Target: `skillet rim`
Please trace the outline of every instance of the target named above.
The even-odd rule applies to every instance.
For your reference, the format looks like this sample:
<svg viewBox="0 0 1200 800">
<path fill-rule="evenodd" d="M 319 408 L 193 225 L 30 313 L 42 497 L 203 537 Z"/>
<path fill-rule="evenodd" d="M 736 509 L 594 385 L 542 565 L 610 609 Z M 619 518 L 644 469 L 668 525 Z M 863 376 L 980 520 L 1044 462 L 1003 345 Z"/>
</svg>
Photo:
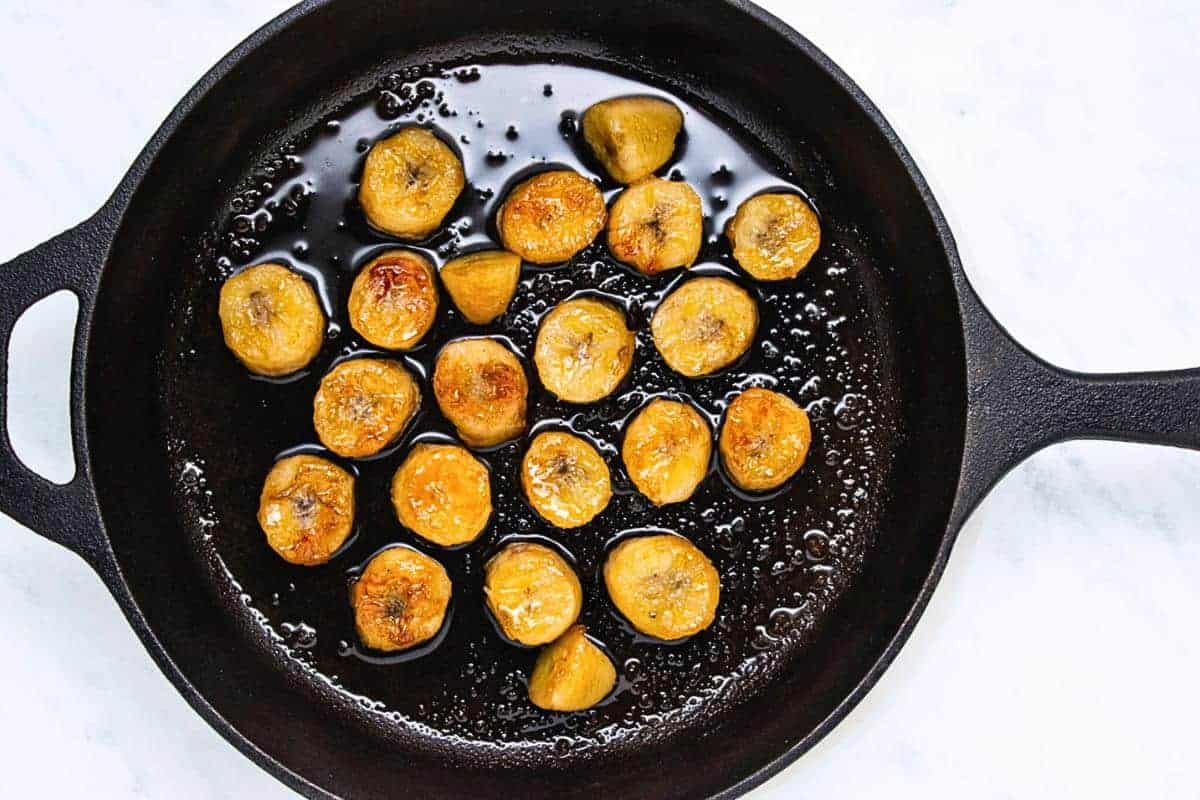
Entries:
<svg viewBox="0 0 1200 800">
<path fill-rule="evenodd" d="M 112 244 L 145 177 L 161 150 L 195 108 L 243 59 L 307 15 L 335 4 L 339 0 L 304 0 L 264 24 L 227 53 L 192 86 L 149 139 L 109 199 L 91 221 L 104 231 L 105 245 L 96 287 L 81 305 L 78 338 L 84 345 L 76 351 L 76 369 L 81 376 L 87 376 L 92 322 Z M 266 752 L 223 717 L 187 678 L 167 652 L 135 600 L 115 556 L 96 501 L 89 437 L 75 440 L 80 463 L 79 477 L 86 477 L 91 496 L 88 511 L 94 516 L 102 538 L 101 553 L 90 559 L 156 664 L 194 710 L 238 751 L 287 786 L 307 797 L 338 799 Z M 711 0 L 729 7 L 779 36 L 837 85 L 869 120 L 906 171 L 937 235 L 952 281 L 964 357 L 962 367 L 965 376 L 971 352 L 968 319 L 979 305 L 965 276 L 953 234 L 919 167 L 881 111 L 843 70 L 810 41 L 778 17 L 748 0 Z M 864 698 L 896 658 L 924 612 L 943 573 L 959 531 L 974 502 L 964 505 L 964 495 L 969 493 L 966 459 L 971 437 L 964 428 L 962 452 L 946 527 L 928 572 L 897 630 L 871 667 L 837 706 L 802 738 L 740 780 L 709 796 L 715 800 L 729 800 L 743 795 L 780 773 L 830 733 Z M 81 402 L 75 414 L 87 416 L 86 377 L 76 391 Z"/>
</svg>

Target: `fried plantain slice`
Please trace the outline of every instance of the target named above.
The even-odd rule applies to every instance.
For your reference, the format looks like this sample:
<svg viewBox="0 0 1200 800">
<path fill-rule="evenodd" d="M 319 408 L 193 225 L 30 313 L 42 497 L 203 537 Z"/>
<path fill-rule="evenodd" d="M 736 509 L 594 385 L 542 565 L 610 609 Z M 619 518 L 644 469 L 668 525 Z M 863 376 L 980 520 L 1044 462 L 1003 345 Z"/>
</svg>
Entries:
<svg viewBox="0 0 1200 800">
<path fill-rule="evenodd" d="M 445 264 L 440 272 L 442 281 L 456 306 L 468 321 L 477 325 L 487 325 L 505 312 L 516 293 L 521 269 L 521 260 L 519 256 L 503 250 L 487 250 L 468 254 L 454 259 Z"/>
<path fill-rule="evenodd" d="M 701 247 L 703 231 L 703 218 L 700 197 L 688 184 L 649 176 L 630 186 L 619 195 L 613 205 L 608 226 L 608 247 L 614 258 L 649 276 L 678 267 L 689 267 L 695 262 Z"/>
<path fill-rule="evenodd" d="M 688 281 L 671 293 L 657 308 L 651 322 L 651 330 L 656 348 L 673 370 L 687 377 L 696 377 L 713 373 L 733 363 L 745 353 L 753 342 L 759 320 L 757 305 L 749 293 L 732 281 L 718 277 L 699 277 Z"/>
<path fill-rule="evenodd" d="M 684 502 L 690 498 L 707 473 L 712 454 L 712 435 L 708 425 L 696 409 L 685 403 L 660 398 L 652 401 L 640 411 L 627 428 L 622 448 L 622 458 L 631 479 L 638 490 L 656 505 Z"/>
<path fill-rule="evenodd" d="M 629 538 L 621 542 L 609 555 L 603 568 L 603 576 L 608 593 L 615 606 L 638 631 L 655 638 L 670 641 L 693 635 L 707 628 L 715 618 L 720 592 L 719 576 L 709 559 L 687 539 L 672 533 Z"/>
<path fill-rule="evenodd" d="M 320 441 L 332 451 L 344 457 L 359 458 L 374 455 L 394 441 L 419 409 L 421 398 L 419 387 L 410 372 L 397 362 L 371 358 L 358 358 L 340 363 L 324 376 L 314 399 L 313 423 Z"/>
<path fill-rule="evenodd" d="M 520 644 L 535 646 L 552 642 L 564 633 L 577 619 L 582 605 L 582 587 L 570 564 L 551 548 L 531 542 L 518 542 L 506 546 L 486 563 L 484 591 L 487 604 L 505 636 Z"/>
<path fill-rule="evenodd" d="M 277 461 L 266 477 L 262 490 L 257 518 L 271 548 L 282 558 L 292 564 L 313 566 L 325 563 L 342 547 L 351 533 L 355 512 L 354 479 L 351 474 L 328 460 L 312 455 L 296 455 Z"/>
<path fill-rule="evenodd" d="M 417 345 L 434 323 L 438 307 L 438 297 L 434 268 L 427 259 L 417 253 L 401 250 L 391 250 L 372 260 L 357 275 L 352 285 L 348 303 L 349 318 L 352 327 L 368 341 L 380 347 L 396 350 L 407 350 Z"/>
<path fill-rule="evenodd" d="M 384 652 L 395 652 L 409 649 L 432 639 L 442 629 L 452 592 L 452 584 L 445 570 L 438 561 L 414 549 L 403 546 L 392 546 L 373 557 L 351 588 L 351 603 L 359 638 L 367 647 Z"/>
<path fill-rule="evenodd" d="M 609 99 L 595 104 L 585 111 L 582 120 L 582 128 L 585 139 L 598 159 L 612 178 L 620 183 L 631 184 L 652 174 L 669 160 L 675 149 L 677 138 L 683 126 L 683 115 L 674 104 L 662 99 L 643 96 L 629 96 Z"/>
<path fill-rule="evenodd" d="M 732 245 L 734 258 L 745 271 L 759 280 L 774 281 L 793 278 L 805 268 L 819 247 L 821 236 L 819 219 L 809 203 L 798 195 L 786 193 L 767 193 L 754 196 L 741 204 L 733 218 L 727 223 L 726 234 Z"/>
<path fill-rule="evenodd" d="M 455 426 L 461 439 L 470 447 L 489 447 L 516 437 L 525 429 L 528 381 L 519 361 L 511 351 L 494 339 L 480 338 L 459 340 L 447 344 L 437 357 L 433 380 L 434 393 L 443 415 Z"/>
<path fill-rule="evenodd" d="M 552 264 L 566 261 L 589 245 L 604 228 L 607 212 L 603 196 L 594 182 L 571 170 L 554 170 L 538 174 L 516 186 L 505 199 L 497 217 L 497 225 L 504 247 L 529 262 L 536 264 Z"/>
<path fill-rule="evenodd" d="M 313 289 L 301 276 L 278 264 L 266 263 L 247 268 L 226 280 L 220 291 L 219 316 L 226 345 L 251 372 L 267 376 L 281 376 L 301 370 L 318 354 L 324 340 L 326 320 Z"/>
<path fill-rule="evenodd" d="M 454 204 L 465 185 L 465 176 L 462 164 L 457 154 L 434 134 L 424 128 L 409 127 L 374 144 L 367 156 L 358 195 L 359 202 L 372 226 L 384 232 L 403 239 L 423 239 L 437 229 Z"/>
<path fill-rule="evenodd" d="M 610 694 L 616 683 L 617 675 L 614 665 L 606 653 L 588 638 L 583 625 L 574 625 L 561 637 L 539 654 L 529 681 L 529 696 L 532 703 L 542 709 L 567 712 L 585 710 L 597 704 Z"/>
<path fill-rule="evenodd" d="M 728 407 L 719 437 L 719 449 L 726 472 L 736 485 L 747 491 L 767 491 L 782 485 L 803 466 L 811 443 L 811 428 L 807 413 L 793 401 L 784 395 L 763 388 L 751 388 L 739 395 Z"/>
<path fill-rule="evenodd" d="M 522 485 L 530 503 L 545 520 L 560 528 L 574 528 L 587 524 L 606 507 L 612 496 L 610 473 L 605 461 L 591 444 L 582 438 L 565 432 L 549 431 L 537 434 L 523 458 L 521 475 Z"/>
<path fill-rule="evenodd" d="M 635 346 L 635 336 L 627 327 L 623 312 L 610 303 L 588 298 L 582 298 L 563 302 L 550 311 L 542 321 L 535 344 L 534 360 L 543 385 L 560 399 L 574 403 L 588 403 L 602 399 L 613 392 L 631 368 Z"/>
<path fill-rule="evenodd" d="M 484 531 L 492 513 L 490 476 L 487 468 L 466 449 L 455 445 L 441 444 L 417 444 L 393 476 L 391 487 L 391 498 L 399 521 L 416 534 L 429 541 L 442 546 L 457 546 L 474 540 Z"/>
</svg>

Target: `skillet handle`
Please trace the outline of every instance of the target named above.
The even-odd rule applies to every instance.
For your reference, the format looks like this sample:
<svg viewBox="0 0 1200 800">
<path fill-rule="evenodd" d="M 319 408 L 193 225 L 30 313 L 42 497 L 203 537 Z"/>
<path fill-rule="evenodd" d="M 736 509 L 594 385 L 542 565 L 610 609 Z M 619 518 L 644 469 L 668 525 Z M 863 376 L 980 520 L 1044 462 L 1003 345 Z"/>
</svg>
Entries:
<svg viewBox="0 0 1200 800">
<path fill-rule="evenodd" d="M 1037 357 L 1013 339 L 984 306 L 965 279 L 961 278 L 968 365 L 968 403 L 964 460 L 952 521 L 959 526 L 992 486 L 1027 457 L 1049 445 L 1069 440 L 1094 439 L 1154 444 L 1200 449 L 1200 369 L 1145 373 L 1086 374 L 1060 368 Z"/>
<path fill-rule="evenodd" d="M 0 463 L 0 511 L 25 526 L 81 555 L 96 567 L 106 548 L 86 457 L 83 400 L 87 336 L 100 275 L 110 242 L 106 218 L 102 213 L 0 266 Z M 11 338 L 15 323 L 33 303 L 64 288 L 75 292 L 79 302 L 72 358 L 70 384 L 72 445 L 76 468 L 74 478 L 64 486 L 47 480 L 26 467 L 14 452 L 8 430 L 8 372 Z"/>
</svg>

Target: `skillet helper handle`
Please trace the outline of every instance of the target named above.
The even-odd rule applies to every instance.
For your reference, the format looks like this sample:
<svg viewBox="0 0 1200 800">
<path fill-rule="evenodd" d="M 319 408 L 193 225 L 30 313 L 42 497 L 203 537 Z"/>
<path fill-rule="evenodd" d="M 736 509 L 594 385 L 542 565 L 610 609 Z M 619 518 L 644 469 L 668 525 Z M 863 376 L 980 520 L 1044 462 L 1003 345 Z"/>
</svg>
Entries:
<svg viewBox="0 0 1200 800">
<path fill-rule="evenodd" d="M 1047 446 L 1068 440 L 1095 439 L 1166 445 L 1200 450 L 1200 369 L 1144 373 L 1087 374 L 1059 368 L 1039 358 L 1014 340 L 984 307 L 969 285 L 965 285 L 964 325 L 967 332 L 967 362 L 973 374 L 968 376 L 967 443 L 960 484 L 952 519 L 960 524 L 989 489 L 1021 461 Z"/>
<path fill-rule="evenodd" d="M 108 232 L 100 214 L 0 266 L 0 461 L 0 511 L 43 536 L 74 551 L 96 566 L 105 546 L 97 509 L 82 445 L 85 440 L 83 412 L 83 374 L 86 357 L 86 336 L 101 269 L 109 246 Z M 73 291 L 79 300 L 70 376 L 71 430 L 76 470 L 71 482 L 61 485 L 47 480 L 26 467 L 14 453 L 8 429 L 8 373 L 12 332 L 17 320 L 36 302 L 64 288 Z"/>
</svg>

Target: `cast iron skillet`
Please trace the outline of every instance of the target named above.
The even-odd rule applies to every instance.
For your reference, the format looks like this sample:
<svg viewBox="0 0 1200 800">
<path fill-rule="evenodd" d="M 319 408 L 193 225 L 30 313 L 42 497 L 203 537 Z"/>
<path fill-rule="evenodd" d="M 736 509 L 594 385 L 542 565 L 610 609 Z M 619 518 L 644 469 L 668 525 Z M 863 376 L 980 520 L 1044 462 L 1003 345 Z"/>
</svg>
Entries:
<svg viewBox="0 0 1200 800">
<path fill-rule="evenodd" d="M 59 289 L 72 290 L 81 300 L 72 365 L 72 427 L 77 474 L 66 486 L 49 483 L 20 464 L 6 436 L 0 449 L 0 506 L 9 516 L 78 553 L 99 572 L 157 663 L 198 712 L 239 749 L 296 790 L 314 797 L 477 796 L 733 797 L 744 793 L 800 756 L 845 716 L 890 664 L 928 602 L 961 524 L 989 488 L 1018 462 L 1045 445 L 1072 438 L 1103 438 L 1200 448 L 1200 371 L 1134 375 L 1084 376 L 1045 364 L 1013 341 L 981 305 L 964 276 L 950 231 L 917 168 L 883 117 L 846 75 L 796 32 L 742 0 L 628 0 L 581 5 L 539 0 L 474 5 L 469 14 L 448 0 L 311 0 L 284 14 L 248 39 L 200 81 L 157 132 L 107 204 L 94 217 L 6 265 L 0 322 L 6 349 L 14 323 L 32 303 Z M 549 762 L 516 765 L 465 751 L 461 758 L 418 752 L 365 730 L 360 716 L 312 698 L 288 671 L 248 653 L 247 639 L 202 576 L 174 501 L 179 476 L 167 471 L 172 439 L 157 397 L 176 278 L 230 181 L 274 131 L 389 62 L 420 51 L 451 61 L 466 54 L 603 60 L 638 75 L 663 78 L 726 112 L 749 131 L 802 127 L 879 255 L 878 285 L 870 313 L 887 341 L 883 363 L 899 414 L 895 462 L 862 573 L 823 621 L 815 642 L 750 696 L 707 720 L 703 730 L 682 731 L 636 753 L 596 748 L 561 768 Z M 0 410 L 7 407 L 7 362 L 0 363 Z"/>
</svg>

